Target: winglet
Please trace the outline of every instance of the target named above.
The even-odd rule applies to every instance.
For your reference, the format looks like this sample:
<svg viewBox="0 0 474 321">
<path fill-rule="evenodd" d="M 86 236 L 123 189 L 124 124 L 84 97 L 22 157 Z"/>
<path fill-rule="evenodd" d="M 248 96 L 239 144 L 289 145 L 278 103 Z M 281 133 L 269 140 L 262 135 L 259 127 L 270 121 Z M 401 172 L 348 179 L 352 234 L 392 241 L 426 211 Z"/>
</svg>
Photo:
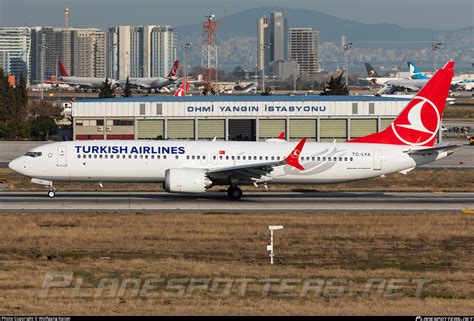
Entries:
<svg viewBox="0 0 474 321">
<path fill-rule="evenodd" d="M 303 137 L 296 147 L 293 150 L 284 160 L 287 164 L 292 166 L 301 170 L 304 170 L 304 168 L 299 162 L 299 158 L 302 150 L 306 141 L 306 137 Z"/>
<path fill-rule="evenodd" d="M 285 139 L 285 132 L 281 132 L 278 137 L 278 139 L 283 139 L 281 140 Z"/>
</svg>

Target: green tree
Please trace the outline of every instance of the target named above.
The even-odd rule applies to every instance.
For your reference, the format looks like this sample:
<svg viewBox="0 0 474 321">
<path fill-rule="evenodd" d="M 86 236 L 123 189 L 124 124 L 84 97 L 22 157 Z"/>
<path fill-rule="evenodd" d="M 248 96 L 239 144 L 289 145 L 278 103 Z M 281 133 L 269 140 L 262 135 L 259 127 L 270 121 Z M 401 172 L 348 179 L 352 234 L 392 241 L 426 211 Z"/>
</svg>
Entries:
<svg viewBox="0 0 474 321">
<path fill-rule="evenodd" d="M 49 137 L 49 135 L 53 135 L 57 133 L 58 131 L 58 126 L 52 117 L 46 116 L 41 116 L 34 118 L 31 123 L 31 134 L 32 136 L 40 138 L 42 140 L 47 140 Z"/>
<path fill-rule="evenodd" d="M 122 96 L 125 97 L 132 97 L 131 85 L 129 81 L 129 77 L 127 77 L 125 85 L 124 92 Z"/>
<path fill-rule="evenodd" d="M 28 135 L 28 115 L 26 107 L 27 98 L 26 97 L 26 78 L 22 77 L 20 80 L 19 85 L 15 88 L 11 86 L 8 80 L 8 76 L 0 68 L 0 138 L 3 139 L 14 140 L 26 138 Z"/>
<path fill-rule="evenodd" d="M 12 113 L 10 118 L 11 134 L 10 134 L 12 139 L 21 139 L 29 137 L 29 124 L 28 103 L 27 80 L 23 73 L 20 77 L 16 87 L 14 90 L 15 101 L 13 104 L 13 110 L 11 110 Z"/>
<path fill-rule="evenodd" d="M 40 101 L 34 101 L 30 102 L 28 107 L 29 109 L 29 113 L 32 118 L 35 118 L 43 116 L 47 116 L 52 118 L 57 121 L 62 120 L 63 118 L 63 108 L 60 106 L 44 100 Z"/>
<path fill-rule="evenodd" d="M 110 81 L 106 78 L 102 85 L 101 90 L 99 94 L 99 98 L 114 98 L 115 96 L 114 90 Z"/>
<path fill-rule="evenodd" d="M 332 75 L 329 81 L 326 85 L 325 88 L 321 94 L 322 95 L 349 95 L 349 88 L 343 84 L 342 79 L 343 73 L 339 74 L 341 75 L 334 77 Z"/>
</svg>

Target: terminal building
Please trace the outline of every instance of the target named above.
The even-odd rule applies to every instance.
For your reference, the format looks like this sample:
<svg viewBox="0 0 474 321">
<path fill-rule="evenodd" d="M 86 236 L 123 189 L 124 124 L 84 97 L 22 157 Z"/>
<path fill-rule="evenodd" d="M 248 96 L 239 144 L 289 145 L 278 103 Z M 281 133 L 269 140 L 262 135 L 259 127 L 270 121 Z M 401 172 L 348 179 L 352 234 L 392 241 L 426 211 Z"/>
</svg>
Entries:
<svg viewBox="0 0 474 321">
<path fill-rule="evenodd" d="M 285 132 L 287 140 L 297 140 L 305 136 L 311 141 L 342 141 L 375 133 L 387 127 L 406 105 L 410 99 L 402 98 L 390 98 L 370 96 L 216 96 L 212 97 L 196 96 L 180 97 L 164 96 L 140 97 L 105 99 L 96 99 L 75 101 L 72 107 L 74 140 L 104 139 L 138 139 L 159 140 L 163 139 L 182 140 L 226 140 L 255 141 L 278 137 L 281 132 Z"/>
</svg>

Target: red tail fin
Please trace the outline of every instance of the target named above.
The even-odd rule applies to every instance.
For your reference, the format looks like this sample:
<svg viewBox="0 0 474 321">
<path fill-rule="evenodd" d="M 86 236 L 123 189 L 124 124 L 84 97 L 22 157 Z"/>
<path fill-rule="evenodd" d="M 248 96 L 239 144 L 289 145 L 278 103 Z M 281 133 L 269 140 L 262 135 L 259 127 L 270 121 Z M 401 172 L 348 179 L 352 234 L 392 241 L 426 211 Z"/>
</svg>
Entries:
<svg viewBox="0 0 474 321">
<path fill-rule="evenodd" d="M 177 76 L 178 69 L 179 65 L 179 60 L 176 60 L 173 64 L 172 68 L 171 68 L 170 72 L 167 77 L 169 78 L 173 78 Z"/>
<path fill-rule="evenodd" d="M 60 74 L 60 76 L 64 77 L 68 77 L 69 76 L 64 66 L 61 61 L 58 61 L 58 65 Z"/>
<path fill-rule="evenodd" d="M 173 95 L 174 96 L 185 96 L 185 92 L 184 87 L 185 89 L 184 85 L 185 87 L 186 85 L 186 92 L 188 92 L 189 86 L 190 85 L 186 82 L 187 83 L 182 83 L 181 85 L 176 91 Z"/>
<path fill-rule="evenodd" d="M 440 124 L 450 87 L 454 71 L 454 62 L 448 62 L 442 69 L 438 70 L 435 74 L 418 93 L 402 111 L 389 127 L 382 131 L 374 134 L 363 137 L 350 140 L 347 142 L 362 143 L 372 143 L 401 145 L 422 146 L 430 147 L 434 145 L 436 136 L 439 130 Z"/>
</svg>

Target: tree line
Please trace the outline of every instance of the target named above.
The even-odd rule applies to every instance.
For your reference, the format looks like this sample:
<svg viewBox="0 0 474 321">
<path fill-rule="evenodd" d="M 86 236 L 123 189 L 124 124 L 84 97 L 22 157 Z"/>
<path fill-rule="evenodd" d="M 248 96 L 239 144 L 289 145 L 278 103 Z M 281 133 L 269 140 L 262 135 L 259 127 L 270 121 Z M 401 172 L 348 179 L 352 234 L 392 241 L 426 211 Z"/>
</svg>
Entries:
<svg viewBox="0 0 474 321">
<path fill-rule="evenodd" d="M 22 75 L 13 87 L 10 83 L 8 77 L 0 67 L 0 139 L 5 140 L 48 139 L 49 136 L 56 134 L 59 128 L 56 122 L 63 118 L 61 106 L 56 106 L 46 101 L 28 101 L 27 82 L 26 76 Z"/>
</svg>

